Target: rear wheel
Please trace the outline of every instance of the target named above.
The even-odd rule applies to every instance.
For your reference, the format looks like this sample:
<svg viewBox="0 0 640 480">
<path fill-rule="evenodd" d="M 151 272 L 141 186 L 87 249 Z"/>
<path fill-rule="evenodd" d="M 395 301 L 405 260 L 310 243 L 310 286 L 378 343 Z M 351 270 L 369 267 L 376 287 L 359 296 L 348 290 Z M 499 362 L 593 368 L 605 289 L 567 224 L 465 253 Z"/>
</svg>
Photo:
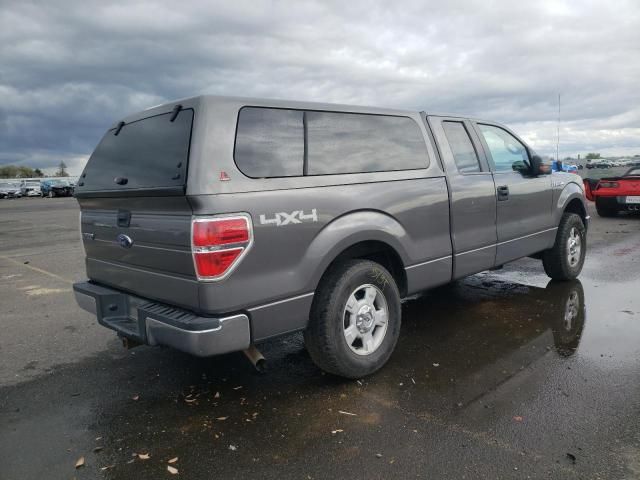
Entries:
<svg viewBox="0 0 640 480">
<path fill-rule="evenodd" d="M 314 363 L 327 372 L 349 378 L 359 378 L 374 373 L 386 363 L 394 349 L 400 332 L 401 316 L 400 295 L 395 281 L 389 272 L 379 264 L 366 260 L 350 260 L 331 269 L 323 278 L 315 294 L 308 326 L 304 333 L 305 344 Z"/>
<path fill-rule="evenodd" d="M 619 211 L 619 209 L 616 198 L 609 198 L 597 197 L 595 202 L 598 215 L 602 217 L 613 217 L 617 215 Z"/>
<path fill-rule="evenodd" d="M 573 280 L 578 276 L 582 269 L 586 253 L 586 230 L 582 219 L 578 214 L 570 213 L 565 213 L 562 218 L 558 229 L 555 242 L 553 247 L 543 253 L 543 266 L 546 273 L 550 278 L 557 280 Z"/>
</svg>

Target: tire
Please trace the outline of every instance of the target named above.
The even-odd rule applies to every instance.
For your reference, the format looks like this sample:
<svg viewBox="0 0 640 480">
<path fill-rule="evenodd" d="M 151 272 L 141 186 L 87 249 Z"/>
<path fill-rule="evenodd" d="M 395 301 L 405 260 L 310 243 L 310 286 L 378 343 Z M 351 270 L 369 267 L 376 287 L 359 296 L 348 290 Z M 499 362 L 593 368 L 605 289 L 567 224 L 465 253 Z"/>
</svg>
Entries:
<svg viewBox="0 0 640 480">
<path fill-rule="evenodd" d="M 553 333 L 554 343 L 557 353 L 563 357 L 572 356 L 578 348 L 584 328 L 586 315 L 584 290 L 580 281 L 558 282 L 551 280 L 545 288 L 545 298 L 554 304 L 550 325 Z"/>
<path fill-rule="evenodd" d="M 616 198 L 607 198 L 597 197 L 595 202 L 598 215 L 602 217 L 612 217 L 617 216 L 619 210 Z"/>
<path fill-rule="evenodd" d="M 50 198 L 54 198 L 56 195 L 54 191 L 52 190 L 50 190 L 48 194 L 49 199 Z"/>
<path fill-rule="evenodd" d="M 304 333 L 305 345 L 312 359 L 317 366 L 328 373 L 352 379 L 362 378 L 379 370 L 390 358 L 399 337 L 401 321 L 401 307 L 399 290 L 392 275 L 380 264 L 366 260 L 349 260 L 330 269 L 323 277 L 314 297 L 308 326 Z M 385 316 L 382 312 L 386 310 L 386 325 L 383 320 Z"/>
<path fill-rule="evenodd" d="M 565 213 L 562 218 L 558 229 L 554 245 L 551 249 L 547 250 L 543 253 L 543 266 L 546 273 L 551 279 L 564 281 L 576 279 L 583 267 L 587 246 L 586 237 L 586 230 L 582 219 L 578 214 L 572 213 Z"/>
</svg>

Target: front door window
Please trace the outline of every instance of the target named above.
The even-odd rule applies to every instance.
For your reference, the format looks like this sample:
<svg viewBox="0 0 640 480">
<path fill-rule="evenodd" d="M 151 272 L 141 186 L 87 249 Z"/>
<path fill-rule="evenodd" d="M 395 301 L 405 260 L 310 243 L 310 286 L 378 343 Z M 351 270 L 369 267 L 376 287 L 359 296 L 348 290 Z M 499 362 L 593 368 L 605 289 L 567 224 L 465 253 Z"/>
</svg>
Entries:
<svg viewBox="0 0 640 480">
<path fill-rule="evenodd" d="M 495 126 L 479 124 L 479 128 L 490 151 L 490 155 L 496 172 L 504 172 L 513 171 L 526 172 L 529 168 L 529 159 L 527 151 L 523 144 L 507 131 Z"/>
</svg>

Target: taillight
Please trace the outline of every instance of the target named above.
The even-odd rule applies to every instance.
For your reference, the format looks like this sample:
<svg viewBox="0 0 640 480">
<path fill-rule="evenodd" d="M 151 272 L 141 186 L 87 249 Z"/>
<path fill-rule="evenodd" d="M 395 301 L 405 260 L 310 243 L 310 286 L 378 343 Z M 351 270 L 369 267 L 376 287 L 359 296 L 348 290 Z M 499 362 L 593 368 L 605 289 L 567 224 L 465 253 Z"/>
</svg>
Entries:
<svg viewBox="0 0 640 480">
<path fill-rule="evenodd" d="M 253 238 L 251 218 L 247 215 L 238 215 L 234 216 L 208 217 L 194 217 L 192 221 L 192 253 L 197 276 L 199 280 L 211 281 L 225 278 L 238 264 L 251 246 Z"/>
<path fill-rule="evenodd" d="M 598 183 L 598 188 L 617 188 L 619 187 L 619 183 L 617 182 L 602 181 Z"/>
</svg>

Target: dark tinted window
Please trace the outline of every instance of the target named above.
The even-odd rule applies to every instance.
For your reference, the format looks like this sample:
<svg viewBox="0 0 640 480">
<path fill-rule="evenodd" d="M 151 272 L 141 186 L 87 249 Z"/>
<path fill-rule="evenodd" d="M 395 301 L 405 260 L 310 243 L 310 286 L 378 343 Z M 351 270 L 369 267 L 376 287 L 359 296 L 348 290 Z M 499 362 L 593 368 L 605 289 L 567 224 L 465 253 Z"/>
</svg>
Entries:
<svg viewBox="0 0 640 480">
<path fill-rule="evenodd" d="M 444 121 L 442 125 L 455 161 L 458 170 L 462 173 L 479 172 L 480 168 L 479 161 L 471 140 L 463 123 L 459 122 Z"/>
<path fill-rule="evenodd" d="M 425 168 L 428 164 L 426 146 L 421 132 L 416 122 L 409 118 L 388 116 L 322 112 L 308 111 L 306 115 L 308 146 L 308 175 L 369 172 Z"/>
<path fill-rule="evenodd" d="M 125 190 L 182 186 L 185 184 L 193 113 L 192 109 L 181 110 L 174 122 L 170 121 L 171 113 L 154 116 L 124 125 L 116 137 L 114 129 L 108 131 L 91 156 L 76 189 L 78 192 L 100 190 Z M 113 180 L 117 177 L 126 178 L 126 184 L 118 184 Z"/>
<path fill-rule="evenodd" d="M 262 108 L 246 107 L 241 109 L 239 116 L 235 148 L 235 160 L 239 169 L 249 177 L 272 177 L 299 176 L 303 174 L 304 145 L 303 116 L 303 111 Z"/>
</svg>

